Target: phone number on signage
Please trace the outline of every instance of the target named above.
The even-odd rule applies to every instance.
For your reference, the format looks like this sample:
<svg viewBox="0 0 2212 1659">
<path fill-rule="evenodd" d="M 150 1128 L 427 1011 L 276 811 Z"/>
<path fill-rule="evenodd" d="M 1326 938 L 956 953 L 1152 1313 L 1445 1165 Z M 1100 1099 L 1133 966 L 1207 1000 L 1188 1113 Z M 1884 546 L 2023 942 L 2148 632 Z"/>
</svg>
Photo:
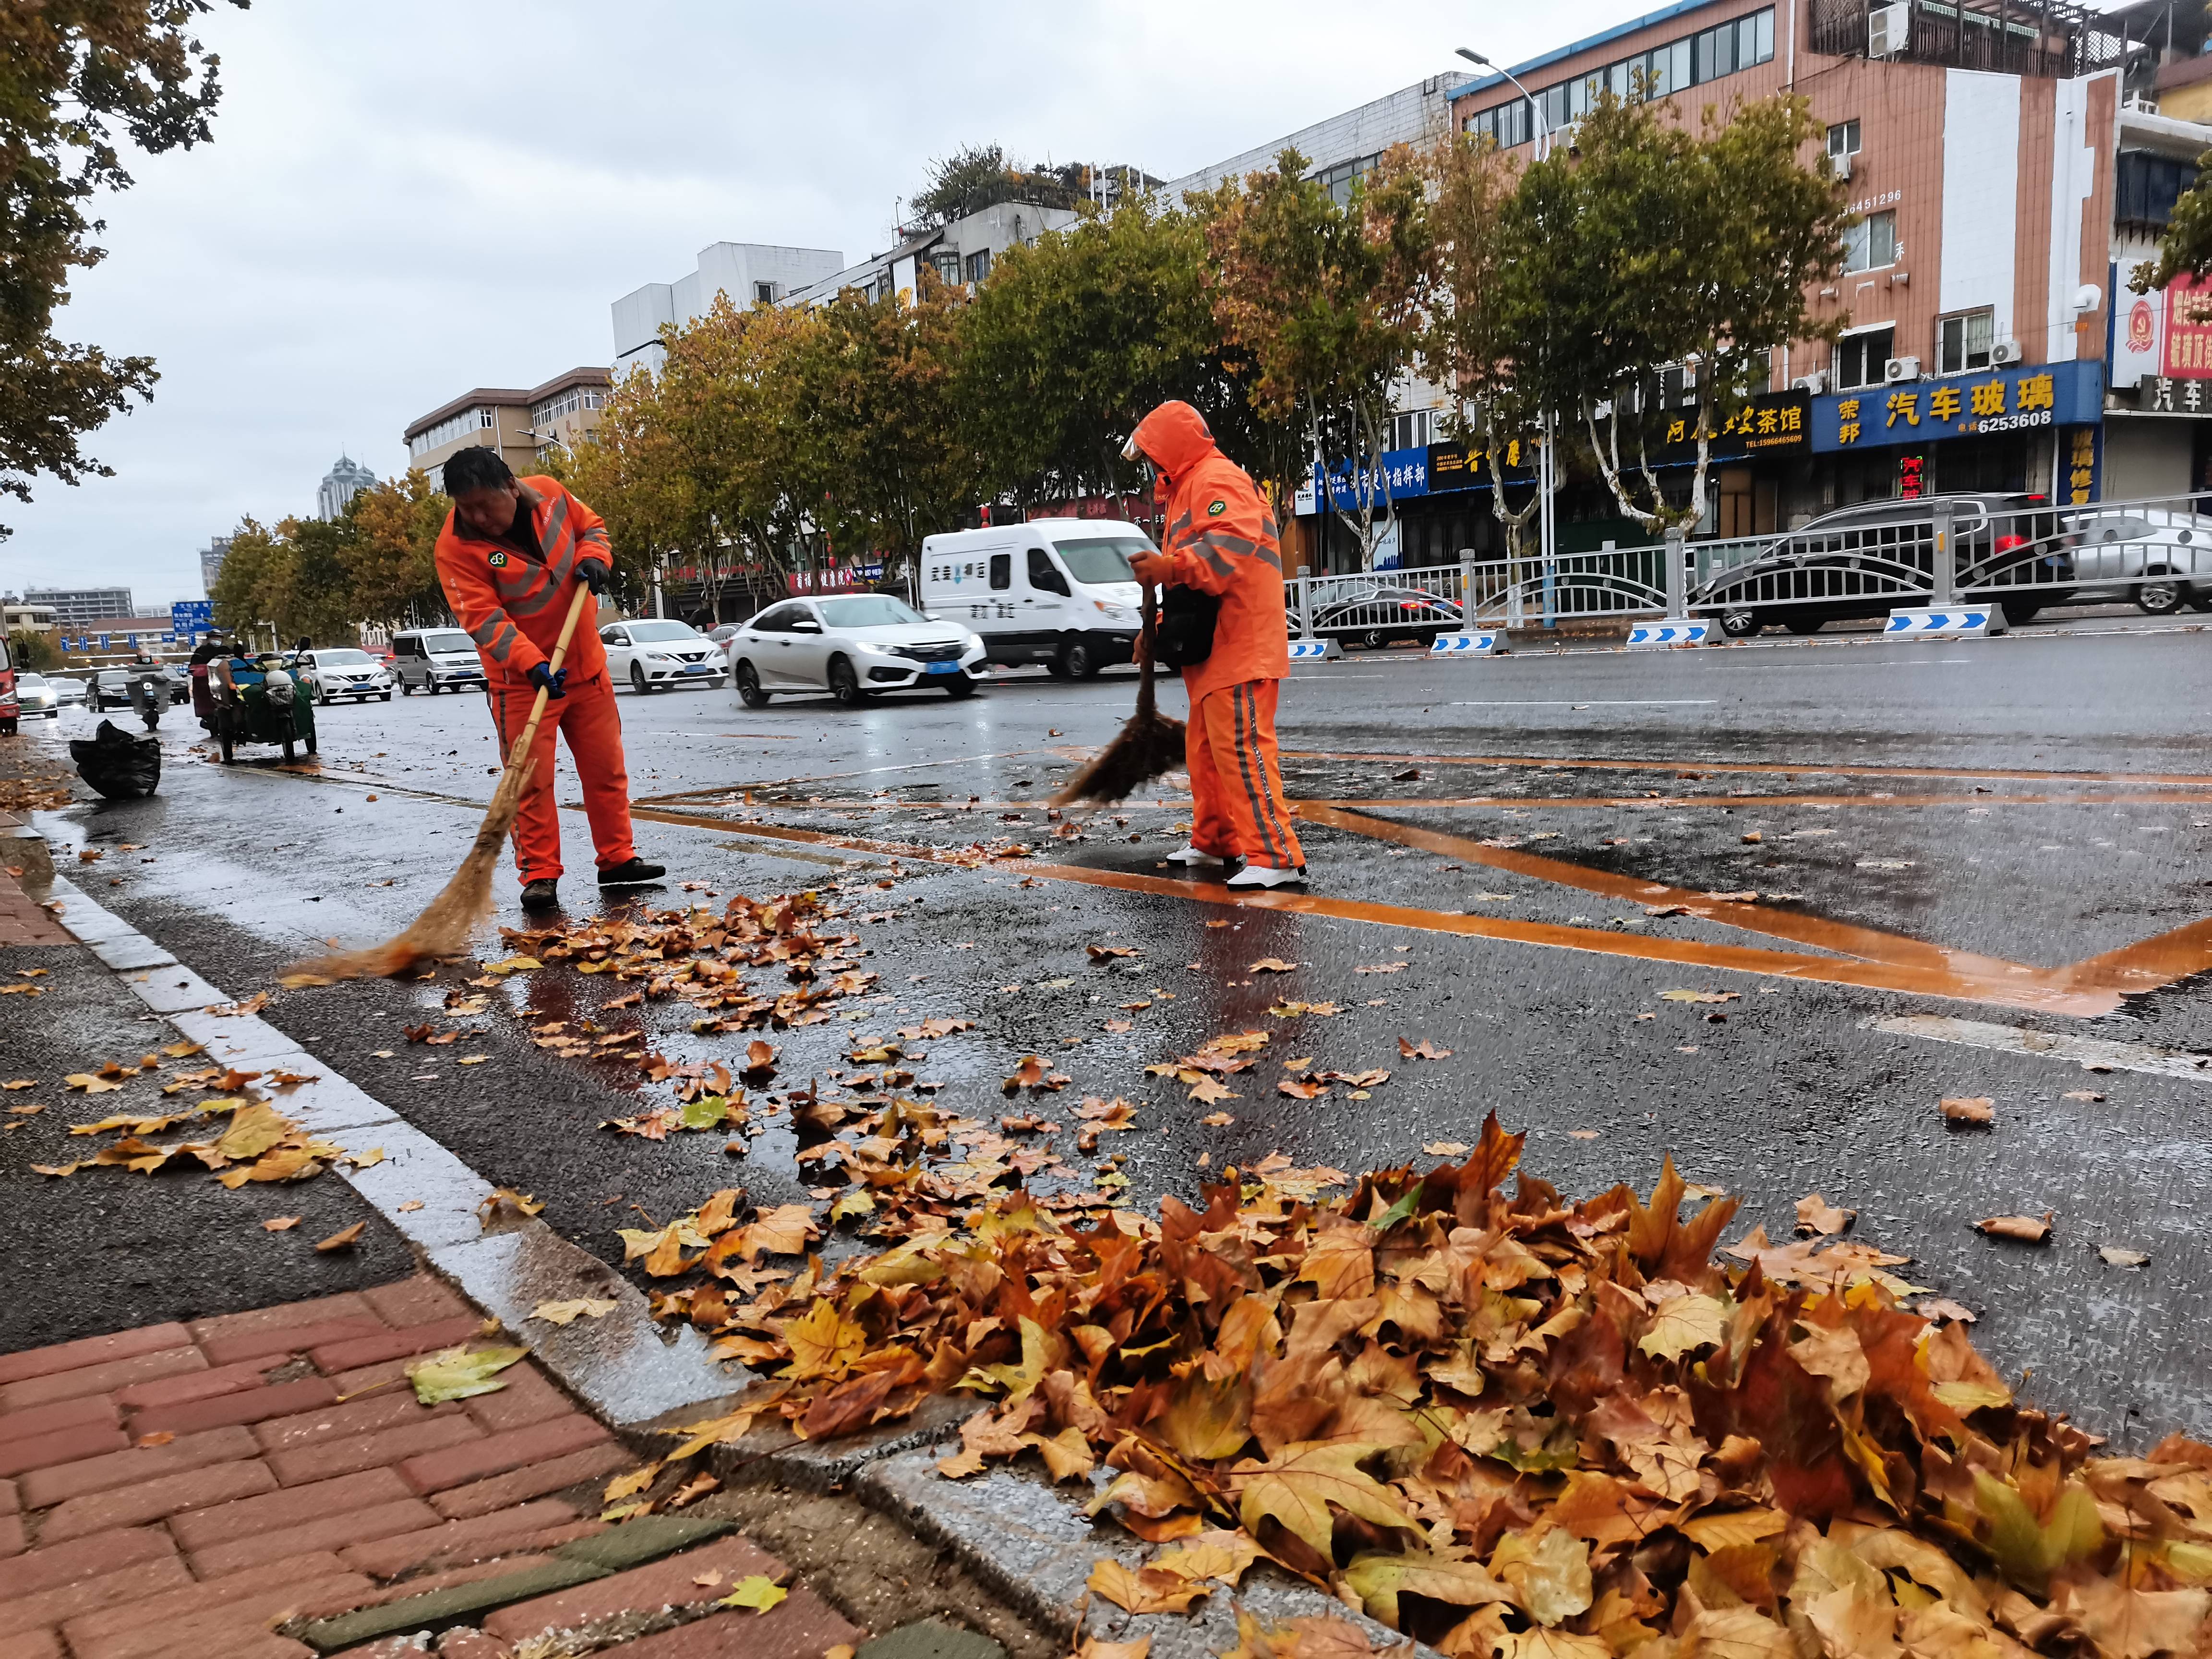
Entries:
<svg viewBox="0 0 2212 1659">
<path fill-rule="evenodd" d="M 2052 411 L 2045 410 L 1984 418 L 1974 429 L 1984 434 L 2048 426 L 2052 423 Z"/>
</svg>

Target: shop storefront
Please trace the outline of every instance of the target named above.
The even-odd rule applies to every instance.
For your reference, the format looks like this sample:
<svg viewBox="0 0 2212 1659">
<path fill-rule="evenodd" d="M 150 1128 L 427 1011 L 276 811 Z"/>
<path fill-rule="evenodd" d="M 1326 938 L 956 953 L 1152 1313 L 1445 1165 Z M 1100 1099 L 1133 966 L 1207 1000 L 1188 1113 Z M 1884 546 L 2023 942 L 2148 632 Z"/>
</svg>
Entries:
<svg viewBox="0 0 2212 1659">
<path fill-rule="evenodd" d="M 2102 498 L 2104 372 L 2100 362 L 1999 367 L 1960 376 L 1852 390 L 1814 398 L 1810 414 L 1814 478 L 1821 510 L 1845 507 L 1864 500 L 1984 491 L 2039 493 L 2075 505 Z"/>
<path fill-rule="evenodd" d="M 1372 488 L 1378 530 L 1375 568 L 1410 569 L 1448 565 L 1469 554 L 1479 559 L 1504 556 L 1506 531 L 1492 505 L 1496 477 L 1502 473 L 1509 510 L 1525 506 L 1535 491 L 1537 453 L 1534 443 L 1513 439 L 1494 459 L 1479 445 L 1443 444 L 1386 453 Z M 1802 390 L 1759 394 L 1737 410 L 1709 447 L 1706 510 L 1694 533 L 1701 537 L 1768 535 L 1785 527 L 1788 501 L 1803 491 L 1811 447 L 1811 398 Z M 1554 535 L 1559 551 L 1571 553 L 1656 544 L 1658 538 L 1620 511 L 1607 488 L 1577 465 L 1557 497 Z M 1294 511 L 1314 526 L 1306 544 L 1326 550 L 1311 560 L 1316 574 L 1357 569 L 1360 563 L 1357 538 L 1330 511 L 1315 516 L 1316 502 L 1332 501 L 1336 511 L 1358 517 L 1360 495 L 1347 468 L 1325 480 L 1318 469 L 1297 495 Z M 1694 480 L 1697 451 L 1687 414 L 1673 420 L 1650 459 L 1670 503 L 1686 505 Z M 1533 514 L 1522 532 L 1524 549 L 1534 548 L 1538 532 Z"/>
</svg>

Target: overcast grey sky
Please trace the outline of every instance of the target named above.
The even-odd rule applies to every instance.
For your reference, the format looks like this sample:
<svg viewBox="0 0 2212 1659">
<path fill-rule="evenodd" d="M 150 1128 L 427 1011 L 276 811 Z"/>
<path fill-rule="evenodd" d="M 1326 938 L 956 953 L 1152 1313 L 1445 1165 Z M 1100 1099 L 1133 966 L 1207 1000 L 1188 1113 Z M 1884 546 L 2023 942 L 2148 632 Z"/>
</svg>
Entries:
<svg viewBox="0 0 2212 1659">
<path fill-rule="evenodd" d="M 1024 157 L 1132 162 L 1173 178 L 1455 65 L 1461 43 L 1510 64 L 1649 9 L 1629 0 L 1353 7 L 1303 0 L 1220 0 L 766 6 L 686 0 L 580 3 L 265 0 L 206 20 L 227 87 L 210 147 L 132 163 L 137 188 L 103 203 L 108 261 L 80 280 L 56 331 L 158 360 L 155 398 L 87 441 L 118 475 L 72 489 L 43 479 L 29 507 L 1 500 L 0 587 L 124 582 L 143 608 L 200 594 L 196 550 L 250 513 L 265 520 L 311 510 L 317 482 L 343 449 L 384 476 L 404 470 L 406 422 L 474 385 L 532 386 L 573 365 L 611 361 L 610 301 L 642 283 L 685 274 L 702 246 L 722 240 L 836 247 L 854 259 L 887 246 L 896 200 L 923 180 L 929 158 L 993 141 Z"/>
</svg>

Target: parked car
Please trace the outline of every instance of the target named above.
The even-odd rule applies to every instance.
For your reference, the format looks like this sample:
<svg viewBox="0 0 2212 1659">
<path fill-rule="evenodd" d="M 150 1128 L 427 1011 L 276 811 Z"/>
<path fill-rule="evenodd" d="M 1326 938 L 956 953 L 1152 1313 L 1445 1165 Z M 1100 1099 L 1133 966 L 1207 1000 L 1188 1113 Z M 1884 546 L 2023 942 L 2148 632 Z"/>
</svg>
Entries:
<svg viewBox="0 0 2212 1659">
<path fill-rule="evenodd" d="M 19 671 L 15 678 L 21 714 L 24 717 L 39 716 L 52 719 L 58 716 L 60 697 L 55 684 L 39 673 Z"/>
<path fill-rule="evenodd" d="M 641 694 L 690 681 L 718 688 L 727 678 L 728 666 L 714 642 L 684 623 L 671 619 L 648 618 L 609 624 L 599 630 L 605 647 L 610 679 L 626 678 L 634 691 Z"/>
<path fill-rule="evenodd" d="M 56 694 L 58 704 L 61 706 L 83 706 L 88 701 L 87 687 L 84 679 L 66 676 L 58 676 L 51 678 L 48 683 Z"/>
<path fill-rule="evenodd" d="M 961 626 L 982 640 L 992 661 L 1009 665 L 1042 662 L 1055 678 L 1088 678 L 1106 666 L 1132 660 L 1139 621 L 1140 589 L 1128 564 L 1129 556 L 1154 546 L 1141 527 L 1124 521 L 1042 518 L 1018 525 L 939 534 L 925 538 L 921 557 L 921 604 L 929 617 Z"/>
<path fill-rule="evenodd" d="M 320 648 L 301 653 L 294 674 L 316 700 L 326 705 L 340 696 L 365 701 L 373 696 L 388 702 L 392 696 L 392 679 L 382 665 L 368 652 L 353 648 Z"/>
<path fill-rule="evenodd" d="M 2071 596 L 2063 587 L 2025 584 L 2063 581 L 2070 568 L 2057 516 L 2043 495 L 1989 493 L 1868 501 L 1824 515 L 1781 536 L 1754 559 L 1710 575 L 1689 598 L 1692 610 L 1718 613 L 1723 633 L 1732 638 L 1748 637 L 1775 623 L 1799 635 L 1813 635 L 1828 621 L 1886 617 L 1896 606 L 1924 604 L 1932 583 L 1935 506 L 1941 498 L 1952 510 L 1955 580 L 1960 591 L 2024 584 L 1998 600 L 2008 622 L 2019 623 Z"/>
<path fill-rule="evenodd" d="M 459 628 L 433 628 L 403 630 L 392 637 L 393 672 L 401 696 L 410 695 L 419 690 L 434 694 L 471 688 L 481 690 L 485 688 L 485 678 L 475 644 L 468 634 Z"/>
<path fill-rule="evenodd" d="M 865 594 L 790 600 L 769 607 L 745 623 L 726 647 L 730 671 L 745 706 L 763 708 L 775 693 L 827 690 L 845 706 L 856 706 L 872 692 L 938 686 L 957 699 L 972 695 L 988 653 L 985 641 L 959 623 L 926 617 L 894 595 Z"/>
<path fill-rule="evenodd" d="M 1370 576 L 1342 578 L 1315 578 L 1310 584 L 1313 637 L 1333 638 L 1373 651 L 1401 640 L 1412 640 L 1426 647 L 1439 635 L 1462 626 L 1462 609 L 1457 602 L 1420 588 L 1389 583 Z M 1300 620 L 1296 613 L 1296 588 L 1285 586 L 1286 603 L 1292 606 L 1290 625 L 1294 636 L 1301 634 Z"/>
<path fill-rule="evenodd" d="M 730 639 L 741 631 L 744 626 L 743 623 L 721 623 L 707 630 L 705 635 L 708 639 L 718 647 L 726 647 Z"/>
<path fill-rule="evenodd" d="M 2071 574 L 2079 584 L 2072 597 L 2081 601 L 2131 601 L 2149 615 L 2169 615 L 2187 605 L 2199 611 L 2212 611 L 2212 517 L 2181 508 L 2142 507 L 2069 517 L 2065 527 Z M 2115 578 L 2142 577 L 2142 581 L 2112 582 Z"/>
</svg>

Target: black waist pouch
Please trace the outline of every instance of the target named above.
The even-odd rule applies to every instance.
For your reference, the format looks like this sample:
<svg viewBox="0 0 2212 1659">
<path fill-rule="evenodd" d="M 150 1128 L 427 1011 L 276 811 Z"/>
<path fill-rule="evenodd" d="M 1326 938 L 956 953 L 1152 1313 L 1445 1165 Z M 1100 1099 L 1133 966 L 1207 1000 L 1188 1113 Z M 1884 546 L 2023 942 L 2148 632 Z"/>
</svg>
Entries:
<svg viewBox="0 0 2212 1659">
<path fill-rule="evenodd" d="M 1163 596 L 1153 651 L 1156 660 L 1164 666 L 1181 670 L 1201 663 L 1210 656 L 1221 602 L 1219 598 L 1189 586 L 1168 586 Z"/>
</svg>

